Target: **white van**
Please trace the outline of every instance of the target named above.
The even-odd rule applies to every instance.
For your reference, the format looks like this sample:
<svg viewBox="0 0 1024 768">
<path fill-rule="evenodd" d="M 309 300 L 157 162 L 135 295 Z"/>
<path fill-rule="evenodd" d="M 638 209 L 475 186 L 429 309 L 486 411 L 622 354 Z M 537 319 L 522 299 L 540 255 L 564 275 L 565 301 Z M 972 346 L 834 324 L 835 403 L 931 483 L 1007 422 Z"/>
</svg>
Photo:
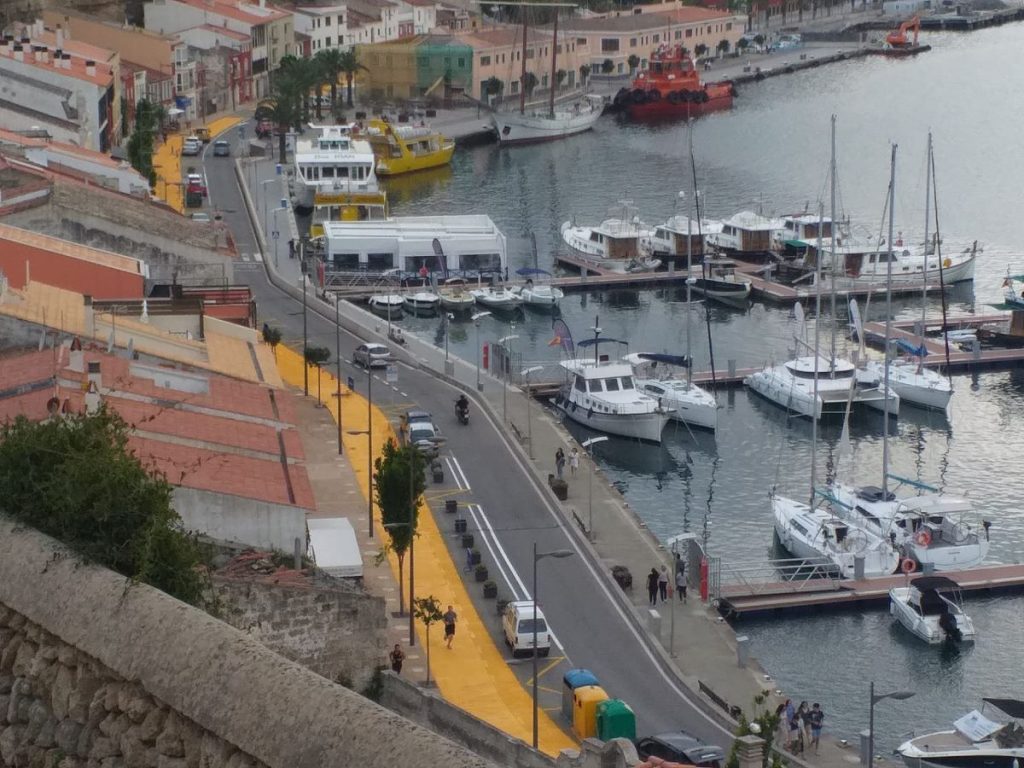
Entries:
<svg viewBox="0 0 1024 768">
<path fill-rule="evenodd" d="M 534 622 L 536 622 L 536 650 L 540 656 L 548 656 L 550 649 L 550 639 L 545 617 L 539 608 L 535 609 L 533 601 L 515 601 L 507 603 L 503 616 L 503 628 L 505 640 L 512 652 L 513 657 L 517 657 L 521 653 L 529 654 L 533 647 L 534 635 Z"/>
</svg>

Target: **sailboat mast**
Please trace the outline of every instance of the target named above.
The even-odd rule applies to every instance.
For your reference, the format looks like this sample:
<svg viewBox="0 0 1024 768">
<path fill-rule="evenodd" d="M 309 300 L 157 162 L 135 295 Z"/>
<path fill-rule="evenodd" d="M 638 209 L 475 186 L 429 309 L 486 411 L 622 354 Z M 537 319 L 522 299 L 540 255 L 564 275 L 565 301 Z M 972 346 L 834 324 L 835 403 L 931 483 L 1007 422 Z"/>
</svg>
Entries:
<svg viewBox="0 0 1024 768">
<path fill-rule="evenodd" d="M 836 356 L 836 327 L 837 319 L 835 275 L 836 271 L 836 233 L 835 229 L 836 215 L 836 116 L 834 113 L 831 117 L 831 149 L 830 172 L 830 234 L 831 312 L 832 329 L 831 334 L 830 361 L 829 365 L 830 371 L 834 376 Z M 820 218 L 819 223 L 819 233 L 823 223 Z"/>
<path fill-rule="evenodd" d="M 929 235 L 931 196 L 931 169 L 932 147 L 932 133 L 928 133 L 926 172 L 926 195 L 924 241 L 924 257 L 922 272 L 923 281 L 922 290 L 921 341 L 923 347 L 924 341 L 927 308 L 929 248 Z"/>
<path fill-rule="evenodd" d="M 527 49 L 528 9 L 523 5 L 523 34 L 522 59 L 520 87 L 520 110 L 521 114 L 525 114 L 526 93 L 527 57 Z"/>
<path fill-rule="evenodd" d="M 687 214 L 687 267 L 686 290 L 686 354 L 689 363 L 687 367 L 687 382 L 689 385 L 692 381 L 691 327 L 691 305 L 692 295 L 691 288 L 692 266 L 692 217 L 694 202 L 696 198 L 696 179 L 691 176 L 692 180 L 691 188 L 692 192 Z M 692 121 L 688 121 L 688 140 L 689 156 L 693 158 L 692 139 Z"/>
<path fill-rule="evenodd" d="M 934 154 L 932 151 L 929 163 L 931 173 L 935 221 L 935 252 L 939 270 L 942 316 L 942 324 L 945 352 L 947 378 L 952 389 L 953 384 L 951 374 L 949 337 L 946 329 L 947 317 L 947 299 L 945 291 L 943 258 L 941 251 L 941 237 L 939 225 L 937 182 L 934 161 Z M 976 252 L 977 240 L 973 244 Z"/>
<path fill-rule="evenodd" d="M 895 183 L 895 164 L 897 145 L 893 144 L 891 152 L 890 182 L 889 189 L 889 221 L 887 267 L 886 284 L 886 310 L 883 388 L 884 408 L 882 471 L 882 482 L 883 498 L 888 498 L 889 460 L 889 419 L 888 406 L 890 370 L 890 344 L 892 317 L 891 289 L 892 285 L 892 262 L 894 257 L 893 246 Z"/>
<path fill-rule="evenodd" d="M 555 11 L 552 45 L 552 59 L 550 83 L 550 91 L 549 108 L 550 116 L 554 119 L 555 111 L 555 94 L 557 83 L 557 59 L 558 37 L 558 16 L 559 10 L 556 6 Z"/>
<path fill-rule="evenodd" d="M 818 376 L 819 368 L 820 321 L 821 303 L 821 253 L 823 218 L 823 204 L 819 202 L 819 222 L 817 238 L 817 256 L 815 266 L 815 335 L 813 356 L 814 360 L 813 369 L 814 376 L 812 414 L 811 413 L 812 427 L 810 489 L 809 505 L 813 507 L 815 499 L 816 475 L 816 451 L 818 431 L 819 401 L 819 380 Z"/>
</svg>

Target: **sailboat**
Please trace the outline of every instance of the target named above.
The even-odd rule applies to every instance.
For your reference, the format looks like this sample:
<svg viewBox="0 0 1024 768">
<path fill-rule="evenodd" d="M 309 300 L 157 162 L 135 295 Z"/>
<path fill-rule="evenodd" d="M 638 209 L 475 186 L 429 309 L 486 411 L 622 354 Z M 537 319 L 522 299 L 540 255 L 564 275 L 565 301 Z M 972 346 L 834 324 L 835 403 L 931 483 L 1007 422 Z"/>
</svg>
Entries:
<svg viewBox="0 0 1024 768">
<path fill-rule="evenodd" d="M 563 138 L 590 130 L 603 113 L 603 99 L 599 96 L 588 96 L 556 108 L 555 97 L 557 88 L 558 14 L 560 8 L 576 6 L 553 3 L 497 2 L 493 4 L 520 6 L 523 17 L 523 42 L 521 55 L 520 102 L 518 111 L 492 112 L 492 120 L 500 144 L 515 145 L 541 142 Z M 527 109 L 528 73 L 527 66 L 528 52 L 528 7 L 553 8 L 555 13 L 553 32 L 550 45 L 552 53 L 549 87 L 550 93 L 547 109 Z"/>
<path fill-rule="evenodd" d="M 858 487 L 835 483 L 828 498 L 838 513 L 850 524 L 871 534 L 887 538 L 904 556 L 904 570 L 910 572 L 925 564 L 936 571 L 976 566 L 984 560 L 989 548 L 987 523 L 984 539 L 963 522 L 963 515 L 973 510 L 966 500 L 935 493 L 936 489 L 911 480 L 889 475 L 889 426 L 887 418 L 883 427 L 882 458 L 882 484 L 880 488 L 872 486 Z M 889 489 L 890 478 L 932 492 L 900 501 Z M 889 199 L 889 242 L 892 242 L 894 202 L 896 145 L 892 151 Z M 887 281 L 885 342 L 891 338 L 891 264 Z M 885 387 L 890 384 L 891 366 L 882 364 Z"/>
<path fill-rule="evenodd" d="M 909 354 L 910 358 L 889 358 L 891 340 L 886 342 L 888 363 L 872 360 L 866 363 L 866 369 L 881 375 L 883 366 L 887 364 L 889 380 L 894 391 L 900 396 L 901 400 L 923 408 L 945 411 L 952 396 L 952 385 L 949 378 L 932 369 L 925 368 L 923 363 L 928 351 L 923 335 L 926 321 L 928 281 L 927 272 L 922 271 L 922 295 L 921 338 L 916 346 L 904 340 L 897 341 L 897 346 Z M 929 231 L 934 159 L 931 133 L 928 138 L 925 222 L 925 245 L 927 251 L 929 240 Z M 859 338 L 864 338 L 855 302 L 851 300 L 851 313 Z M 935 245 L 936 253 L 941 244 L 936 231 Z M 939 270 L 943 270 L 941 255 L 937 253 Z M 891 261 L 886 280 L 891 284 Z M 937 199 L 936 202 L 936 229 L 938 220 Z"/>
</svg>

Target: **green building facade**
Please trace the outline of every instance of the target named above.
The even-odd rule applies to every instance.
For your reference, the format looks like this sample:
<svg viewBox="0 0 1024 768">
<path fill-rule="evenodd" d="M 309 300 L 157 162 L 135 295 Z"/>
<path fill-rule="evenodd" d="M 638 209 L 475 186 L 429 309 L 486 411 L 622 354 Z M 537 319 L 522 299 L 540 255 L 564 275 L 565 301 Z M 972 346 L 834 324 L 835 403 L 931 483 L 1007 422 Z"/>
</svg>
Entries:
<svg viewBox="0 0 1024 768">
<path fill-rule="evenodd" d="M 357 55 L 361 64 L 367 69 L 361 74 L 372 98 L 416 99 L 430 96 L 445 97 L 461 91 L 472 94 L 472 75 L 473 49 L 453 36 L 441 35 L 420 35 L 401 40 L 357 46 Z"/>
</svg>

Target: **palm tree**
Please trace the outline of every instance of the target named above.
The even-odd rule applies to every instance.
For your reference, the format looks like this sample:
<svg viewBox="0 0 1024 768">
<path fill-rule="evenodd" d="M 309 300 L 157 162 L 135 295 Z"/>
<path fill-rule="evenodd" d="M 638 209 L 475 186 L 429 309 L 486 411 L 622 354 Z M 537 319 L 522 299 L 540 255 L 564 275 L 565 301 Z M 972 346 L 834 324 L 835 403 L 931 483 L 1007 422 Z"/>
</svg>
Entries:
<svg viewBox="0 0 1024 768">
<path fill-rule="evenodd" d="M 335 114 L 337 103 L 337 89 L 338 79 L 343 70 L 343 52 L 336 48 L 329 48 L 319 51 L 314 57 L 326 82 L 330 85 L 330 97 L 331 113 Z"/>
<path fill-rule="evenodd" d="M 579 69 L 581 82 L 585 86 L 591 72 L 591 69 L 590 65 L 585 64 L 581 65 Z"/>
<path fill-rule="evenodd" d="M 280 69 L 275 72 L 272 95 L 262 103 L 266 110 L 266 116 L 277 128 L 279 139 L 279 161 L 283 166 L 286 162 L 286 136 L 289 130 L 299 122 L 301 116 L 300 99 L 300 93 L 296 85 L 294 85 L 289 74 L 282 73 Z"/>
<path fill-rule="evenodd" d="M 538 83 L 537 77 L 533 72 L 527 71 L 522 79 L 522 87 L 527 97 L 529 98 Z"/>
<path fill-rule="evenodd" d="M 702 58 L 706 55 L 708 51 L 708 46 L 702 43 L 700 43 L 695 46 L 695 54 L 698 59 Z"/>
<path fill-rule="evenodd" d="M 301 109 L 303 122 L 308 122 L 310 109 L 309 98 L 310 92 L 320 81 L 319 65 L 311 59 L 303 58 L 283 57 L 281 68 L 285 70 L 286 78 L 294 87 L 300 100 Z M 290 59 L 286 66 L 285 59 Z"/>
<path fill-rule="evenodd" d="M 721 55 L 725 55 L 729 51 L 730 47 L 730 42 L 726 39 L 721 39 L 717 45 L 717 50 Z"/>
<path fill-rule="evenodd" d="M 493 76 L 484 82 L 483 95 L 486 98 L 492 96 L 500 96 L 504 88 L 504 82 L 495 76 Z"/>
<path fill-rule="evenodd" d="M 601 66 L 601 70 L 603 74 L 610 74 L 614 69 L 614 65 L 613 61 L 609 57 L 602 62 Z"/>
<path fill-rule="evenodd" d="M 366 69 L 360 64 L 355 48 L 342 52 L 340 61 L 341 67 L 341 71 L 346 75 L 347 99 L 347 104 L 349 108 L 354 108 L 353 97 L 353 81 L 356 74 L 360 69 Z"/>
</svg>

